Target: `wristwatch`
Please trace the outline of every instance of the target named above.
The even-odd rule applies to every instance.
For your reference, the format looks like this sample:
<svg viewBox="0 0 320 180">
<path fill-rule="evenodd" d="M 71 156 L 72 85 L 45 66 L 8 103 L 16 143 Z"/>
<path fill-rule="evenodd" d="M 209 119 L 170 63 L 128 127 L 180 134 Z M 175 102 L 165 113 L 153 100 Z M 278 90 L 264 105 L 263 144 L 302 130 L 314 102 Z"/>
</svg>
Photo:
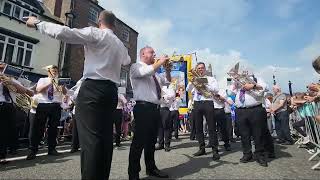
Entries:
<svg viewBox="0 0 320 180">
<path fill-rule="evenodd" d="M 254 83 L 253 89 L 256 89 L 257 85 L 255 84 Z"/>
<path fill-rule="evenodd" d="M 34 24 L 36 29 L 37 31 L 38 29 L 37 25 L 42 22 L 41 20 L 37 19 Z"/>
</svg>

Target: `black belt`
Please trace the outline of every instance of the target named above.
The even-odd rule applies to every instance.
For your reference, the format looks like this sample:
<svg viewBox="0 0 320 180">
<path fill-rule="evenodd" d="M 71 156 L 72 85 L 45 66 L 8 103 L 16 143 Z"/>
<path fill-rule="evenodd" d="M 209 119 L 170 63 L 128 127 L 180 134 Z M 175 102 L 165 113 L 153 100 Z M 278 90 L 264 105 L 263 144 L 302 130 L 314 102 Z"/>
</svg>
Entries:
<svg viewBox="0 0 320 180">
<path fill-rule="evenodd" d="M 194 101 L 194 103 L 213 103 L 213 101 L 211 100 L 205 100 L 201 101 Z"/>
<path fill-rule="evenodd" d="M 160 107 L 160 105 L 145 101 L 136 101 L 136 105 L 142 105 L 151 107 L 159 109 Z"/>
<path fill-rule="evenodd" d="M 224 110 L 224 108 L 214 108 L 214 110 Z"/>
<path fill-rule="evenodd" d="M 260 105 L 257 105 L 249 107 L 239 107 L 236 109 L 251 109 L 259 107 L 262 107 L 262 104 L 258 104 Z"/>
</svg>

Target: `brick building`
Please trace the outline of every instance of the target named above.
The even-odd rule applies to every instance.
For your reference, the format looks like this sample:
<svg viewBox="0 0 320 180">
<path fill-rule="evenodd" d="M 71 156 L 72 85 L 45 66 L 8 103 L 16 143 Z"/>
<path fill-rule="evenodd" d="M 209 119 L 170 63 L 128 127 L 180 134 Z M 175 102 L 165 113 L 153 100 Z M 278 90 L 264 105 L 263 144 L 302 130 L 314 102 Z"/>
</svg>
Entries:
<svg viewBox="0 0 320 180">
<path fill-rule="evenodd" d="M 43 0 L 43 3 L 49 10 L 53 15 L 59 18 L 66 24 L 74 28 L 81 28 L 89 26 L 97 26 L 98 18 L 99 14 L 104 8 L 100 6 L 97 0 Z M 81 78 L 83 70 L 84 54 L 83 46 L 79 45 L 66 45 L 65 52 L 65 58 L 63 62 L 60 66 L 62 71 L 65 76 L 70 76 L 75 82 Z M 136 62 L 137 52 L 137 44 L 138 32 L 129 26 L 119 19 L 118 19 L 116 23 L 116 29 L 115 34 L 119 37 L 127 48 L 132 61 L 132 63 Z M 122 82 L 126 82 L 127 86 L 126 90 L 128 95 L 132 94 L 131 86 L 129 82 L 129 78 L 128 74 L 130 66 L 126 66 L 128 67 L 123 67 L 121 75 Z M 73 19 L 67 18 L 66 13 L 71 13 L 75 16 Z"/>
</svg>

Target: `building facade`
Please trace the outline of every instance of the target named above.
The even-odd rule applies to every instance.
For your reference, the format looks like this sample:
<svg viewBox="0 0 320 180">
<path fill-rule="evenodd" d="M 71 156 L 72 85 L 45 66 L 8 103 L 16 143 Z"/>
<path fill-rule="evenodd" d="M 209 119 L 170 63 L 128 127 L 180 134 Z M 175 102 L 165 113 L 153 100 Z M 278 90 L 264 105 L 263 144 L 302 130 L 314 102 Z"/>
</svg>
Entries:
<svg viewBox="0 0 320 180">
<path fill-rule="evenodd" d="M 100 6 L 97 0 L 43 0 L 44 4 L 55 17 L 59 18 L 66 24 L 73 28 L 83 28 L 89 26 L 98 26 L 98 18 L 99 14 L 104 8 Z M 84 50 L 82 45 L 66 45 L 65 57 L 63 61 L 62 70 L 66 76 L 70 77 L 75 81 L 79 80 L 82 77 L 84 60 Z M 136 62 L 137 54 L 137 44 L 138 32 L 129 26 L 119 19 L 117 19 L 116 26 L 116 31 L 114 32 L 124 44 L 128 48 L 128 52 L 131 58 L 132 63 Z M 132 94 L 132 90 L 131 85 L 129 82 L 129 76 L 128 76 L 130 65 L 122 68 L 121 77 L 122 86 L 126 87 L 126 91 L 128 95 Z M 68 14 L 72 14 L 74 18 L 67 18 Z"/>
<path fill-rule="evenodd" d="M 25 69 L 24 78 L 31 80 L 29 81 L 37 82 L 39 78 L 47 75 L 47 71 L 43 67 L 50 65 L 58 65 L 61 56 L 60 41 L 50 38 L 39 33 L 37 30 L 26 27 L 23 17 L 30 16 L 35 16 L 42 20 L 49 21 L 62 24 L 61 20 L 52 16 L 44 6 L 36 0 L 0 0 L 0 61 L 12 65 Z"/>
</svg>

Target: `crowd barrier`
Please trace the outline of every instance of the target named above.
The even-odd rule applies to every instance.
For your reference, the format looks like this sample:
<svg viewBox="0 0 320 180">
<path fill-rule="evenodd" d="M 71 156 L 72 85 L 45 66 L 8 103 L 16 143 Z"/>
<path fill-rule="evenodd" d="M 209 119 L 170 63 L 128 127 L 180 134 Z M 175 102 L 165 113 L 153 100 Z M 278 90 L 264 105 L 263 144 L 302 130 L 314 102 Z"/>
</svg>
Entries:
<svg viewBox="0 0 320 180">
<path fill-rule="evenodd" d="M 318 103 L 313 102 L 311 103 L 306 103 L 302 106 L 297 109 L 298 113 L 301 119 L 305 120 L 305 129 L 306 133 L 309 138 L 311 143 L 315 146 L 316 150 L 316 151 L 309 159 L 309 161 L 316 161 L 320 154 L 320 122 L 316 120 L 316 118 L 320 113 L 320 105 L 319 101 Z M 314 165 L 311 169 L 315 170 L 320 168 L 320 161 L 318 158 L 318 163 Z"/>
</svg>

